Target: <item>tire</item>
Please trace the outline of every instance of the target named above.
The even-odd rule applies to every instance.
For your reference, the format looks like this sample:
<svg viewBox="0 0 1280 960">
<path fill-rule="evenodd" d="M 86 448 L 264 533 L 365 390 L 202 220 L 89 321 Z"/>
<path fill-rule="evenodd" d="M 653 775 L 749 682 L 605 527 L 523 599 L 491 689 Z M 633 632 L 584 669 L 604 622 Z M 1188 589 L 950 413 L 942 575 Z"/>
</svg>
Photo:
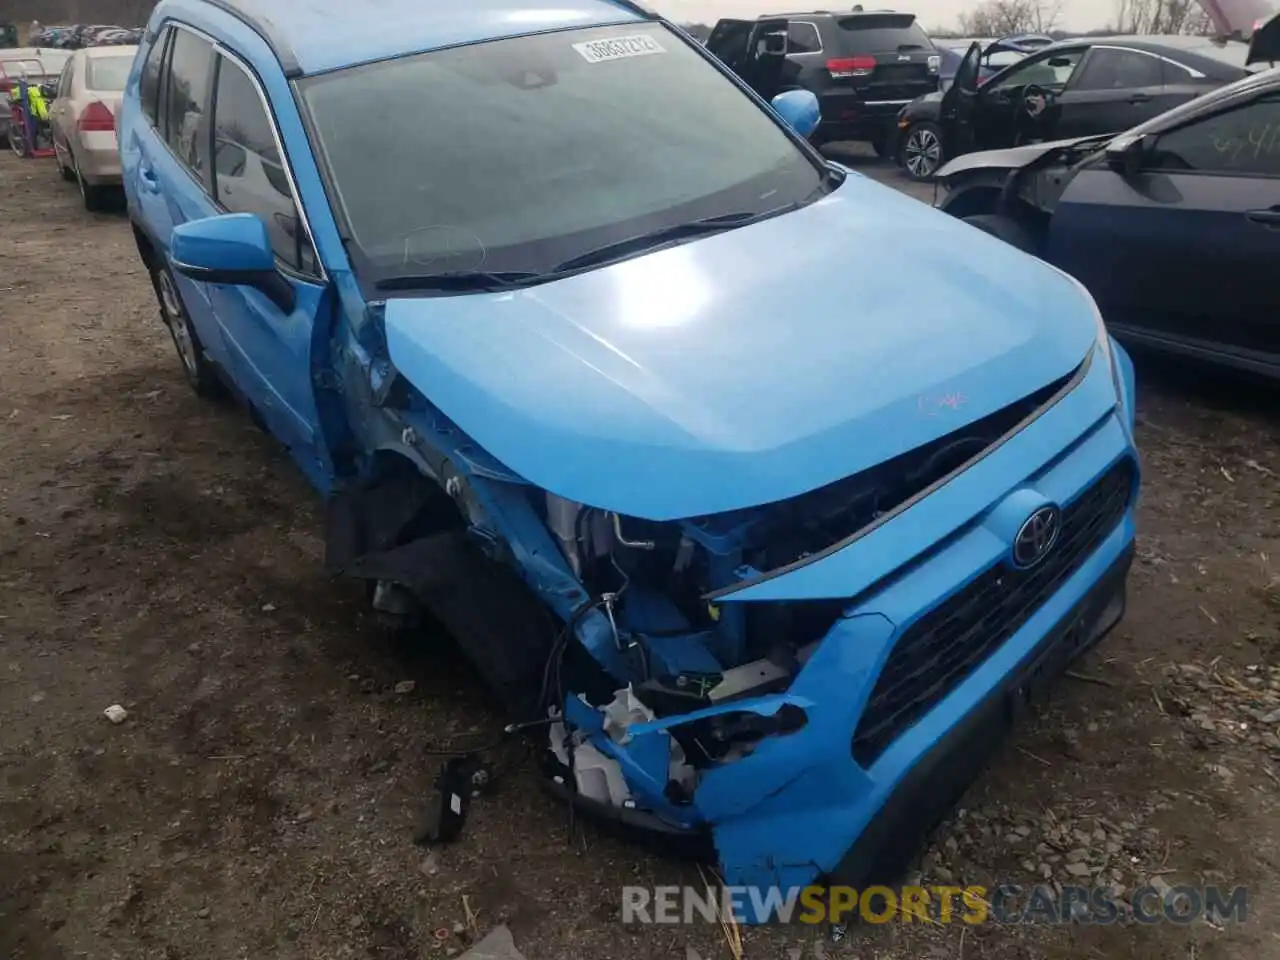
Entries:
<svg viewBox="0 0 1280 960">
<path fill-rule="evenodd" d="M 942 165 L 945 159 L 942 143 L 942 132 L 938 125 L 929 121 L 921 121 L 911 125 L 903 135 L 898 155 L 900 164 L 909 178 L 917 182 L 925 182 L 931 180 L 936 172 Z"/>
<path fill-rule="evenodd" d="M 974 214 L 963 218 L 964 222 L 995 237 L 1024 252 L 1038 256 L 1038 245 L 1032 232 L 1024 224 L 1013 218 L 1004 215 L 986 213 L 988 214 Z"/>
<path fill-rule="evenodd" d="M 21 126 L 15 126 L 11 123 L 7 136 L 8 145 L 14 154 L 20 159 L 25 158 L 26 154 L 25 131 Z"/>
<path fill-rule="evenodd" d="M 61 156 L 55 152 L 55 159 L 60 177 L 63 181 L 70 182 L 75 182 L 77 178 L 74 171 L 65 166 L 62 162 Z"/>
<path fill-rule="evenodd" d="M 150 272 L 162 319 L 170 333 L 186 380 L 198 396 L 208 399 L 222 398 L 226 390 L 205 355 L 203 346 L 184 306 L 174 278 L 170 270 L 162 264 L 150 264 Z"/>
<path fill-rule="evenodd" d="M 73 172 L 72 179 L 78 184 L 84 208 L 89 212 L 103 212 L 109 208 L 112 195 L 110 188 L 88 184 L 80 173 L 77 161 L 72 153 Z"/>
</svg>

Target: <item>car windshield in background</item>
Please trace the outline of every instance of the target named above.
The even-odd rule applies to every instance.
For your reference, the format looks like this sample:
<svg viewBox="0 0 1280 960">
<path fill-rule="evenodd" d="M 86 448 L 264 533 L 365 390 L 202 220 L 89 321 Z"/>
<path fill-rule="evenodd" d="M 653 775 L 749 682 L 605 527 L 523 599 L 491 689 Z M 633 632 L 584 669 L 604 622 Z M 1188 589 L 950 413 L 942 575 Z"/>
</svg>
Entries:
<svg viewBox="0 0 1280 960">
<path fill-rule="evenodd" d="M 15 57 L 5 56 L 12 51 L 0 50 L 0 77 L 14 78 L 22 75 L 30 79 L 51 78 L 59 75 L 70 56 L 70 52 L 42 52 L 33 56 L 23 55 Z"/>
<path fill-rule="evenodd" d="M 110 91 L 123 91 L 133 62 L 133 55 L 105 56 L 87 58 L 86 86 L 91 90 Z"/>
<path fill-rule="evenodd" d="M 345 217 L 349 249 L 362 282 L 447 273 L 526 271 L 539 273 L 605 246 L 705 218 L 764 213 L 813 198 L 826 181 L 818 164 L 803 153 L 774 120 L 681 39 L 656 23 L 528 35 L 447 49 L 347 69 L 298 81 L 334 201 Z"/>
<path fill-rule="evenodd" d="M 926 33 L 915 21 L 914 15 L 886 13 L 882 14 L 861 14 L 840 19 L 837 24 L 845 32 L 844 41 L 850 51 L 865 51 L 886 52 L 901 49 L 929 49 L 933 46 Z"/>
</svg>

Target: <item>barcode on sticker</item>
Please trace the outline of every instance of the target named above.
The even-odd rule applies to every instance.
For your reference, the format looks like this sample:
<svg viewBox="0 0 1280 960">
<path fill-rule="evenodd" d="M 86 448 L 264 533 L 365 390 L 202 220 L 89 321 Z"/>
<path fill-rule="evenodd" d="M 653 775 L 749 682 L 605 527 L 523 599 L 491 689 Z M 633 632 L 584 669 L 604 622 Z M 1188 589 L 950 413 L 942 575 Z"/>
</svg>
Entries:
<svg viewBox="0 0 1280 960">
<path fill-rule="evenodd" d="M 573 48 L 590 63 L 596 63 L 613 60 L 668 52 L 651 36 L 642 34 L 573 44 Z"/>
</svg>

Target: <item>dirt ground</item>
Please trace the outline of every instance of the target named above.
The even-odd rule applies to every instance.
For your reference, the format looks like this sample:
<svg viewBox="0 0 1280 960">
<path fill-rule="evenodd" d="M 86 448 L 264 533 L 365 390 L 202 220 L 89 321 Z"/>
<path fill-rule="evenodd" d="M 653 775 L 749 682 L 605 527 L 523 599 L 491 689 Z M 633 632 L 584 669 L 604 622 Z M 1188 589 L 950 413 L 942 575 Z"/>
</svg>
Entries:
<svg viewBox="0 0 1280 960">
<path fill-rule="evenodd" d="M 697 881 L 697 873 L 579 827 L 571 836 L 565 810 L 542 792 L 520 747 L 510 747 L 511 772 L 476 806 L 458 843 L 428 852 L 410 840 L 436 770 L 431 745 L 491 735 L 503 722 L 441 637 L 395 642 L 365 617 L 359 588 L 330 580 L 321 568 L 320 505 L 279 451 L 239 410 L 200 402 L 183 383 L 122 215 L 88 215 L 49 164 L 0 156 L 0 748 L 0 959 L 193 960 L 446 957 L 502 921 L 528 958 L 729 956 L 717 926 L 643 927 L 620 924 L 621 885 Z M 1280 432 L 1276 392 L 1140 359 L 1139 420 L 1145 472 L 1138 555 L 1126 621 L 1061 684 L 1047 712 L 1022 729 L 939 834 L 922 867 L 927 882 L 1110 882 L 1127 891 L 1151 879 L 1250 887 L 1246 923 L 1140 926 L 854 925 L 844 937 L 802 927 L 745 930 L 745 956 L 893 958 L 1280 958 L 1280 822 L 1277 818 L 1280 700 Z M 109 723 L 102 710 L 117 702 L 129 711 L 123 724 Z"/>
</svg>

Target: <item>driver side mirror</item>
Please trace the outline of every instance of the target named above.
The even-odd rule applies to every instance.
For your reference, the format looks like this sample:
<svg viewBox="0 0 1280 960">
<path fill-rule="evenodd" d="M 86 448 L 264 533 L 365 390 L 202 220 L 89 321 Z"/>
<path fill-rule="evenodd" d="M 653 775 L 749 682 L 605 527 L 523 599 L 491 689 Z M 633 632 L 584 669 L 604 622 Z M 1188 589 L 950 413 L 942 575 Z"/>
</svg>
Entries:
<svg viewBox="0 0 1280 960">
<path fill-rule="evenodd" d="M 1066 57 L 1051 57 L 1047 62 L 1048 66 L 1058 68 L 1069 67 L 1073 66 L 1073 59 Z"/>
<path fill-rule="evenodd" d="M 232 213 L 186 222 L 174 228 L 171 244 L 170 259 L 174 269 L 185 276 L 202 283 L 248 286 L 259 290 L 284 312 L 291 313 L 297 300 L 294 288 L 277 268 L 266 224 L 254 214 Z"/>
<path fill-rule="evenodd" d="M 772 107 L 793 130 L 802 137 L 808 139 L 818 127 L 821 119 L 821 113 L 819 101 L 813 92 L 805 89 L 797 89 L 783 92 L 774 97 L 770 102 Z"/>
<path fill-rule="evenodd" d="M 1112 140 L 1105 149 L 1105 155 L 1108 166 L 1115 172 L 1126 178 L 1134 177 L 1141 171 L 1144 159 L 1154 142 L 1146 134 L 1137 136 L 1122 136 Z"/>
</svg>

